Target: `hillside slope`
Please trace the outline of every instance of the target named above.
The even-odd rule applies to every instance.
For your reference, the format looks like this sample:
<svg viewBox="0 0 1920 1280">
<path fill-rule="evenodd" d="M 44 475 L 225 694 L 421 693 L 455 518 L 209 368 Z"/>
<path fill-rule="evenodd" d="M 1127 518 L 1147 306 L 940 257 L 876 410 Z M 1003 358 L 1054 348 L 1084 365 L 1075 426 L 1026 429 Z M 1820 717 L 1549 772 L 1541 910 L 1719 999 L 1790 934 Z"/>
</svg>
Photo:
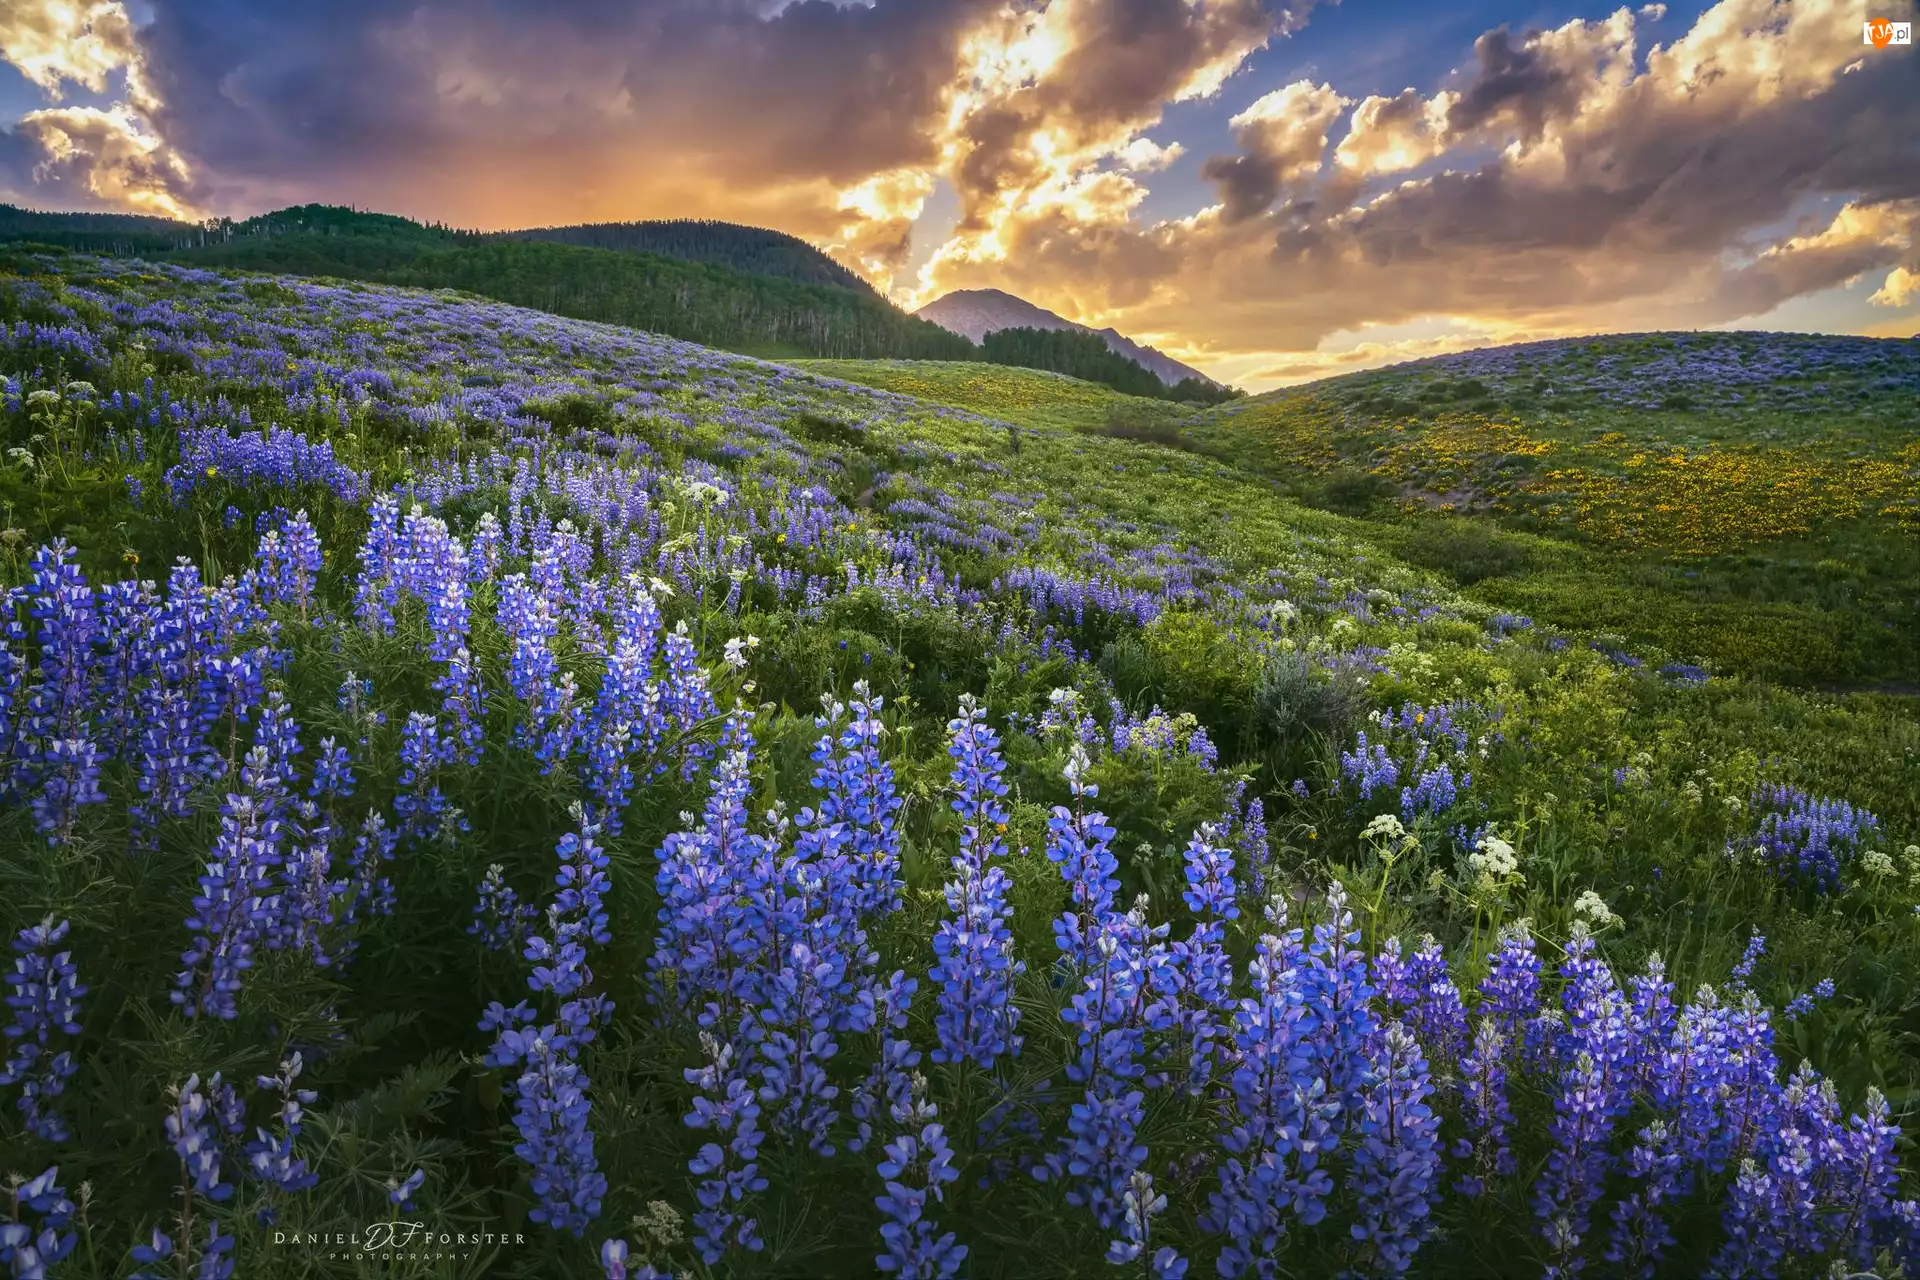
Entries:
<svg viewBox="0 0 1920 1280">
<path fill-rule="evenodd" d="M 233 225 L 219 239 L 166 253 L 169 260 L 200 265 L 455 289 L 576 318 L 623 324 L 757 354 L 965 359 L 975 353 L 971 344 L 901 311 L 875 295 L 833 285 L 804 283 L 661 254 L 499 238 L 420 224 L 407 219 L 325 206 L 302 206 Z"/>
<path fill-rule="evenodd" d="M 38 240 L 69 248 L 153 257 L 207 266 L 452 288 L 579 318 L 627 324 L 752 354 L 966 359 L 978 355 L 972 344 L 901 311 L 823 255 L 791 237 L 725 224 L 676 223 L 549 229 L 525 239 L 461 231 L 390 215 L 317 204 L 291 207 L 241 221 L 220 223 L 212 230 L 148 219 L 88 221 L 93 215 L 0 214 L 0 241 Z M 548 242 L 576 231 L 620 245 L 609 249 Z M 769 273 L 738 269 L 728 261 L 748 262 Z M 643 241 L 672 252 L 641 251 Z"/>
<path fill-rule="evenodd" d="M 1271 476 L 1292 493 L 1335 509 L 1391 520 L 1398 546 L 1467 582 L 1481 599 L 1653 644 L 1739 670 L 1809 683 L 1920 685 L 1920 341 L 1758 333 L 1629 334 L 1498 348 L 1353 374 L 1238 402 L 1201 415 L 1190 430 L 1196 445 Z"/>
</svg>

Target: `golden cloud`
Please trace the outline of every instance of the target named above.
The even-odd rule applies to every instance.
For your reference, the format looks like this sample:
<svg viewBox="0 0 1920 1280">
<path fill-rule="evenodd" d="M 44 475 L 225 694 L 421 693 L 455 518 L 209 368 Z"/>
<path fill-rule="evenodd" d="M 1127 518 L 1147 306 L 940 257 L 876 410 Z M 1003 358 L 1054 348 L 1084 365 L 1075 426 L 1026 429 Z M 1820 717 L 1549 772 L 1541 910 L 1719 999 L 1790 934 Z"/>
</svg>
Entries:
<svg viewBox="0 0 1920 1280">
<path fill-rule="evenodd" d="M 183 159 L 171 152 L 159 138 L 148 132 L 142 119 L 123 103 L 108 111 L 89 107 L 52 108 L 29 113 L 18 122 L 15 132 L 37 145 L 45 158 L 35 167 L 35 179 L 42 184 L 84 196 L 84 202 L 104 207 L 187 220 L 201 215 L 180 193 L 192 188 L 192 173 Z"/>
</svg>

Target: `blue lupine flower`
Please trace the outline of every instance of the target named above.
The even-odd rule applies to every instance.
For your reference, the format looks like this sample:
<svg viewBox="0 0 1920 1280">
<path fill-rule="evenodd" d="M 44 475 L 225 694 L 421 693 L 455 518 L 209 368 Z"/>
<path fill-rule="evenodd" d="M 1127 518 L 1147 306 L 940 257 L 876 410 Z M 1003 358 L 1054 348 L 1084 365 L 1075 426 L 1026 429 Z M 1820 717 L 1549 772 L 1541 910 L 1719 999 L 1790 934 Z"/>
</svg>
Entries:
<svg viewBox="0 0 1920 1280">
<path fill-rule="evenodd" d="M 206 863 L 186 926 L 194 937 L 181 959 L 184 966 L 169 997 L 189 1018 L 204 1014 L 230 1021 L 238 1016 L 238 995 L 255 950 L 278 915 L 280 901 L 272 891 L 272 874 L 279 861 L 280 823 L 266 817 L 257 798 L 246 794 L 229 794 L 223 806 L 213 860 Z M 253 749 L 264 765 L 264 748 Z"/>
<path fill-rule="evenodd" d="M 411 1213 L 417 1210 L 413 1198 L 423 1184 L 426 1176 L 425 1169 L 416 1167 L 405 1179 L 388 1178 L 388 1202 L 396 1207 L 401 1213 Z"/>
<path fill-rule="evenodd" d="M 1785 784 L 1762 785 L 1753 798 L 1753 810 L 1760 815 L 1754 841 L 1757 852 L 1784 878 L 1804 879 L 1820 892 L 1831 892 L 1840 885 L 1842 866 L 1854 856 L 1867 834 L 1879 828 L 1878 818 L 1841 800 L 1815 797 Z"/>
<path fill-rule="evenodd" d="M 234 1113 L 235 1101 L 229 1086 L 224 1088 L 218 1071 L 209 1080 L 203 1093 L 199 1075 L 191 1074 L 185 1084 L 171 1087 L 170 1092 L 174 1102 L 164 1121 L 165 1132 L 183 1166 L 184 1174 L 194 1194 L 218 1203 L 231 1198 L 235 1186 L 223 1180 L 222 1155 L 225 1140 L 244 1124 L 243 1112 L 237 1121 Z"/>
<path fill-rule="evenodd" d="M 276 1091 L 280 1095 L 279 1116 L 282 1131 L 276 1134 L 262 1127 L 256 1130 L 257 1137 L 245 1146 L 250 1173 L 281 1193 L 295 1193 L 317 1185 L 318 1177 L 293 1150 L 301 1131 L 304 1106 L 313 1103 L 318 1096 L 315 1091 L 298 1088 L 295 1084 L 303 1069 L 302 1055 L 296 1050 L 281 1062 L 278 1076 L 258 1076 L 256 1082 L 260 1089 Z"/>
<path fill-rule="evenodd" d="M 1482 1009 L 1492 1020 L 1504 1043 L 1514 1050 L 1523 1048 L 1530 1063 L 1538 1063 L 1542 1052 L 1536 1019 L 1539 1011 L 1542 964 L 1529 933 L 1523 925 L 1502 929 L 1496 950 L 1489 958 L 1488 972 L 1481 985 Z"/>
<path fill-rule="evenodd" d="M 588 1082 L 579 1065 L 557 1049 L 549 1035 L 537 1033 L 527 1046 L 522 1073 L 515 1084 L 515 1124 L 522 1137 L 513 1150 L 531 1168 L 532 1191 L 539 1202 L 527 1216 L 580 1238 L 598 1213 L 607 1183 L 597 1167 L 586 1092 Z"/>
<path fill-rule="evenodd" d="M 436 717 L 419 712 L 412 712 L 403 730 L 400 751 L 402 770 L 393 808 L 400 820 L 399 838 L 427 842 L 438 839 L 450 831 L 464 832 L 471 828 L 466 819 L 456 814 L 449 820 L 450 805 L 438 782 L 439 772 L 456 758 L 457 743 L 443 736 Z"/>
<path fill-rule="evenodd" d="M 43 1277 L 72 1254 L 78 1235 L 68 1229 L 76 1208 L 56 1181 L 59 1166 L 51 1166 L 38 1175 L 23 1181 L 18 1174 L 12 1174 L 7 1184 L 8 1217 L 0 1223 L 0 1265 L 7 1265 L 14 1277 Z"/>
<path fill-rule="evenodd" d="M 19 1105 L 28 1132 L 48 1142 L 66 1141 L 67 1125 L 50 1107 L 78 1068 L 68 1050 L 53 1052 L 54 1037 L 79 1035 L 78 1002 L 89 990 L 79 983 L 70 951 L 53 949 L 68 935 L 69 922 L 48 916 L 40 924 L 22 929 L 13 944 L 18 956 L 6 981 L 13 990 L 5 1001 L 15 1016 L 4 1032 L 12 1046 L 0 1075 L 0 1085 L 23 1085 Z"/>
<path fill-rule="evenodd" d="M 513 949 L 518 951 L 524 947 L 529 925 L 540 913 L 531 903 L 522 903 L 517 892 L 504 879 L 504 866 L 496 863 L 489 866 L 479 887 L 473 922 L 468 925 L 467 933 L 480 939 L 489 950 Z"/>
<path fill-rule="evenodd" d="M 1456 1191 L 1471 1198 L 1487 1194 L 1493 1179 L 1511 1176 L 1516 1167 L 1508 1136 L 1514 1119 L 1508 1099 L 1506 1051 L 1507 1044 L 1491 1016 L 1480 1020 L 1470 1052 L 1460 1061 L 1464 1116 L 1470 1137 L 1459 1140 L 1452 1153 L 1455 1159 L 1470 1162 L 1469 1170 L 1457 1180 Z"/>
<path fill-rule="evenodd" d="M 707 1066 L 685 1071 L 686 1080 L 701 1091 L 686 1122 L 691 1127 L 705 1130 L 720 1140 L 705 1144 L 688 1168 L 704 1179 L 695 1192 L 700 1208 L 693 1216 L 693 1245 L 709 1267 L 735 1245 L 755 1252 L 765 1247 L 755 1220 L 735 1212 L 748 1197 L 765 1190 L 769 1182 L 760 1175 L 757 1158 L 763 1137 L 754 1090 L 735 1068 L 732 1048 L 703 1030 L 700 1037 L 708 1059 Z"/>
<path fill-rule="evenodd" d="M 1307 1037 L 1317 1020 L 1303 982 L 1304 938 L 1300 928 L 1288 929 L 1284 899 L 1274 898 L 1267 909 L 1268 931 L 1259 939 L 1249 971 L 1254 995 L 1241 998 L 1234 1020 L 1232 1065 L 1226 1081 L 1232 1100 L 1227 1127 L 1218 1140 L 1226 1155 L 1218 1166 L 1219 1190 L 1211 1194 L 1201 1225 L 1225 1237 L 1218 1272 L 1229 1280 L 1249 1273 L 1268 1274 L 1292 1219 L 1307 1227 L 1321 1221 L 1333 1182 L 1322 1160 L 1338 1143 L 1332 1125 L 1339 1104 L 1330 1100 Z"/>
<path fill-rule="evenodd" d="M 1373 1268 L 1388 1274 L 1403 1274 L 1411 1267 L 1415 1254 L 1432 1229 L 1431 1214 L 1439 1189 L 1441 1158 L 1438 1140 L 1439 1119 L 1426 1100 L 1433 1094 L 1425 1056 L 1411 1034 L 1398 1022 L 1389 1024 L 1370 1058 L 1363 1103 L 1351 1126 L 1358 1140 L 1353 1157 L 1353 1173 L 1361 1214 L 1350 1230 L 1355 1239 L 1369 1244 Z"/>
<path fill-rule="evenodd" d="M 941 1125 L 930 1121 L 917 1132 L 903 1133 L 884 1146 L 885 1157 L 877 1167 L 886 1189 L 875 1201 L 885 1219 L 880 1232 L 885 1251 L 874 1260 L 878 1269 L 906 1280 L 945 1280 L 957 1274 L 969 1250 L 950 1232 L 942 1234 L 926 1215 L 927 1203 L 943 1199 L 943 1187 L 959 1177 Z"/>
<path fill-rule="evenodd" d="M 1114 910 L 1114 899 L 1120 887 L 1117 861 L 1109 847 L 1115 832 L 1101 812 L 1087 810 L 1085 801 L 1097 797 L 1098 786 L 1083 779 L 1090 762 L 1083 745 L 1072 745 L 1065 773 L 1075 807 L 1056 806 L 1049 817 L 1046 853 L 1067 883 L 1072 909 L 1054 922 L 1055 940 L 1069 975 L 1076 974 L 1093 964 L 1090 949 L 1101 921 Z"/>
<path fill-rule="evenodd" d="M 955 877 L 947 883 L 946 897 L 955 918 L 941 922 L 932 943 L 936 961 L 930 978 L 940 988 L 935 1023 L 941 1045 L 931 1053 L 935 1063 L 970 1061 L 988 1069 L 1003 1055 L 1018 1054 L 1022 1039 L 1014 1033 L 1020 1013 L 1011 1003 L 1011 981 L 1025 966 L 1013 957 L 1005 869 L 993 861 L 1006 851 L 1001 834 L 1009 817 L 1000 800 L 1008 791 L 997 735 L 985 724 L 985 713 L 970 696 L 962 698 L 960 715 L 949 723 L 955 797 L 951 805 L 963 821 L 959 853 L 952 861 Z"/>
<path fill-rule="evenodd" d="M 1613 1226 L 1604 1258 L 1621 1271 L 1646 1280 L 1654 1275 L 1658 1260 L 1677 1239 L 1661 1214 L 1662 1207 L 1688 1189 L 1688 1179 L 1684 1161 L 1665 1122 L 1657 1120 L 1642 1129 L 1626 1161 L 1626 1171 L 1637 1180 L 1637 1188 L 1617 1202 L 1611 1213 Z"/>
<path fill-rule="evenodd" d="M 1315 924 L 1302 973 L 1303 997 L 1314 1008 L 1315 1018 L 1306 1040 L 1328 1103 L 1338 1103 L 1339 1110 L 1331 1117 L 1336 1132 L 1346 1127 L 1361 1103 L 1359 1087 L 1365 1070 L 1365 1047 L 1374 1033 L 1374 1021 L 1368 1005 L 1373 993 L 1365 957 L 1358 948 L 1359 938 L 1343 887 L 1336 880 L 1327 891 L 1324 918 Z"/>
</svg>

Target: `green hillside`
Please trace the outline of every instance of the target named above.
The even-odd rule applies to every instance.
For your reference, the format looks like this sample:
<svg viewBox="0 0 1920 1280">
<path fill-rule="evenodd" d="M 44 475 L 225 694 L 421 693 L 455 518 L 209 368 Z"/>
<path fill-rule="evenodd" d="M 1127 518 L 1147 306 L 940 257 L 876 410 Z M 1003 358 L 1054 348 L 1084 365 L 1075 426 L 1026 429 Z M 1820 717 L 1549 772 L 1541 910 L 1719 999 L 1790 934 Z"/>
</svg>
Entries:
<svg viewBox="0 0 1920 1280">
<path fill-rule="evenodd" d="M 974 360 L 1054 371 L 1112 387 L 1126 395 L 1206 404 L 1239 394 L 1191 378 L 1172 388 L 1087 334 L 1020 330 L 991 334 L 986 349 L 892 306 L 856 274 L 796 237 L 760 228 L 696 220 L 611 223 L 480 234 L 342 206 L 307 204 L 239 221 L 221 219 L 203 226 L 117 215 L 43 214 L 0 205 L 0 244 L 31 242 L 76 250 L 163 259 L 210 267 L 443 288 L 586 320 L 627 325 L 763 358 Z"/>
<path fill-rule="evenodd" d="M 1815 685 L 1920 687 L 1920 342 L 1731 332 L 1628 335 L 1496 349 L 1335 378 L 1209 411 L 1188 428 L 1193 445 L 1270 476 L 1285 493 L 1377 524 L 1384 545 L 1446 574 L 1488 604 L 1693 656 L 1719 667 Z"/>
<path fill-rule="evenodd" d="M 1128 395 L 1103 384 L 1047 371 L 976 361 L 804 360 L 795 365 L 835 378 L 907 396 L 922 402 L 952 406 L 1026 425 L 1092 430 L 1112 424 L 1147 421 L 1168 425 L 1186 420 L 1192 409 L 1160 399 Z"/>
<path fill-rule="evenodd" d="M 428 226 L 397 217 L 308 205 L 236 224 L 217 242 L 172 252 L 169 259 L 199 265 L 455 289 L 576 318 L 623 324 L 730 349 L 823 356 L 965 358 L 975 349 L 965 340 L 903 313 L 880 298 L 830 285 L 806 284 L 658 254 L 501 239 Z"/>
<path fill-rule="evenodd" d="M 973 343 L 913 318 L 866 289 L 849 287 L 850 273 L 828 271 L 806 256 L 833 263 L 790 238 L 742 227 L 732 236 L 715 224 L 665 224 L 650 234 L 658 247 L 685 250 L 690 256 L 500 238 L 335 206 L 304 205 L 241 221 L 222 220 L 208 229 L 154 220 L 85 215 L 0 214 L 0 241 L 28 241 L 213 267 L 456 289 L 577 318 L 628 325 L 752 354 L 966 359 L 978 356 Z M 725 258 L 773 268 L 778 274 L 759 274 L 727 265 Z"/>
</svg>

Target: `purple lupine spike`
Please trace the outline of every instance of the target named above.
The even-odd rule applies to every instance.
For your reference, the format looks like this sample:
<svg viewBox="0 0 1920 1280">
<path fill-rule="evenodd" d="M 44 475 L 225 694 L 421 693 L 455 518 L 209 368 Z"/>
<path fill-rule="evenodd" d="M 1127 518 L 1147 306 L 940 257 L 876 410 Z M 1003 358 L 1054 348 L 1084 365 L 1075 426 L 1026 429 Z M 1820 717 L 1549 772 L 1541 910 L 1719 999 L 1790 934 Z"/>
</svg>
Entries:
<svg viewBox="0 0 1920 1280">
<path fill-rule="evenodd" d="M 1471 1049 L 1461 1061 L 1462 1094 L 1464 1117 L 1470 1137 L 1461 1139 L 1452 1153 L 1457 1160 L 1469 1162 L 1468 1170 L 1456 1181 L 1456 1190 L 1467 1198 L 1486 1195 L 1495 1179 L 1511 1176 L 1516 1167 L 1509 1140 L 1513 1117 L 1508 1097 L 1506 1043 L 1491 1016 L 1480 1020 Z"/>
<path fill-rule="evenodd" d="M 1432 1230 L 1432 1211 L 1438 1193 L 1441 1158 L 1438 1139 L 1439 1118 L 1427 1101 L 1433 1092 L 1424 1055 L 1410 1032 L 1397 1022 L 1388 1025 L 1370 1062 L 1362 1103 L 1350 1126 L 1358 1140 L 1353 1156 L 1353 1174 L 1361 1213 L 1350 1229 L 1354 1239 L 1368 1245 L 1374 1270 L 1387 1274 L 1404 1274 L 1412 1265 L 1415 1254 Z"/>
<path fill-rule="evenodd" d="M 1001 834 L 1009 817 L 1000 800 L 1008 791 L 997 735 L 985 722 L 985 713 L 970 696 L 963 698 L 959 716 L 949 723 L 955 797 L 951 804 L 963 821 L 959 853 L 952 861 L 955 878 L 948 882 L 946 896 L 954 917 L 941 923 L 932 942 L 936 960 L 931 976 L 939 991 L 935 1024 L 941 1044 L 931 1055 L 935 1063 L 970 1061 L 989 1069 L 1002 1055 L 1017 1055 L 1022 1039 L 1015 1033 L 1020 1011 L 1011 1004 L 1011 980 L 1025 969 L 1013 956 L 1006 898 L 1009 882 L 1006 871 L 994 861 L 1006 851 Z"/>
<path fill-rule="evenodd" d="M 54 950 L 67 936 L 70 923 L 49 915 L 37 925 L 21 929 L 13 944 L 18 955 L 7 981 L 13 992 L 5 999 L 15 1016 L 4 1032 L 12 1047 L 0 1072 L 0 1085 L 22 1085 L 19 1107 L 29 1133 L 47 1142 L 65 1141 L 69 1135 L 66 1124 L 50 1105 L 64 1092 L 65 1083 L 79 1070 L 69 1050 L 53 1051 L 57 1038 L 79 1035 L 78 1002 L 89 989 L 79 983 L 70 950 Z"/>
</svg>

